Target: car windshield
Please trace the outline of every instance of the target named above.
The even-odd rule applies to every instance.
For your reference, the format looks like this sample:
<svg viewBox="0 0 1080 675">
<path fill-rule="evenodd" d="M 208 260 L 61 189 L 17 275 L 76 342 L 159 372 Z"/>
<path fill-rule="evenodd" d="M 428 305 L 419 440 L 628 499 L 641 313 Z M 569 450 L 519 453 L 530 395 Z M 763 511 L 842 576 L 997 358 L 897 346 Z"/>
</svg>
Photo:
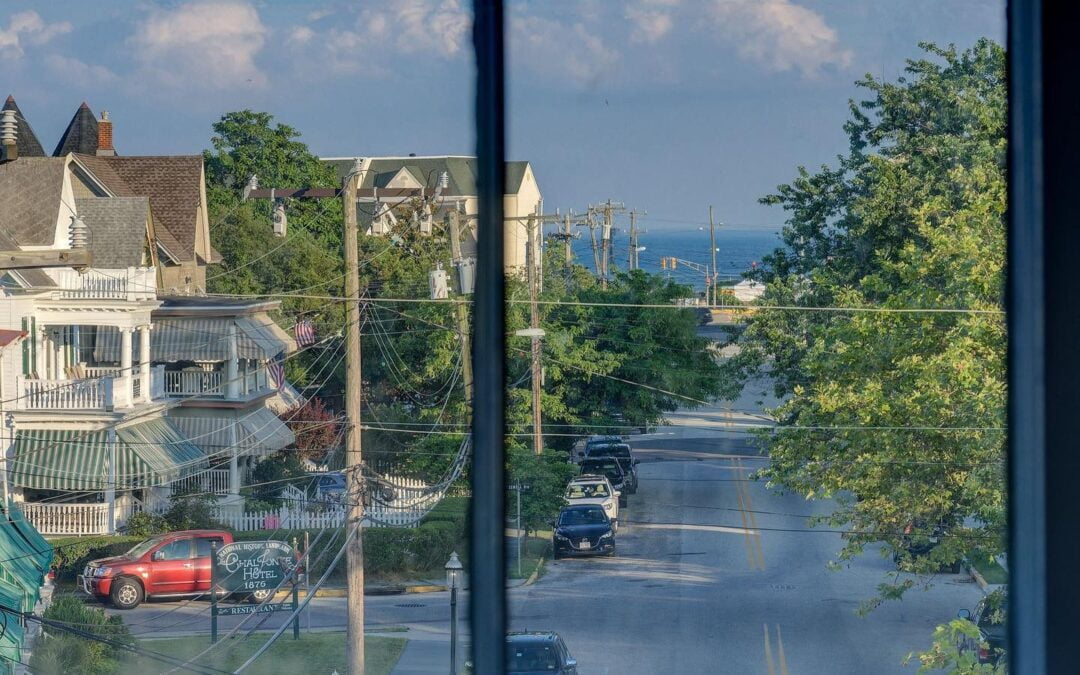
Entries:
<svg viewBox="0 0 1080 675">
<path fill-rule="evenodd" d="M 609 492 L 605 483 L 593 483 L 589 484 L 571 484 L 568 488 L 566 495 L 566 499 L 583 499 L 605 497 L 609 496 Z"/>
<path fill-rule="evenodd" d="M 602 508 L 596 507 L 594 508 L 582 508 L 568 509 L 563 511 L 560 516 L 559 521 L 559 526 L 592 525 L 606 522 L 607 518 Z"/>
<path fill-rule="evenodd" d="M 595 450 L 595 454 L 599 456 L 609 456 L 619 458 L 629 458 L 631 455 L 630 446 L 623 444 L 619 445 L 613 445 L 601 446 Z"/>
<path fill-rule="evenodd" d="M 131 558 L 138 558 L 143 556 L 147 552 L 162 541 L 163 541 L 164 537 L 155 537 L 135 545 L 135 546 L 128 550 L 125 556 Z"/>
<path fill-rule="evenodd" d="M 549 645 L 534 645 L 530 644 L 516 645 L 512 644 L 508 646 L 507 663 L 507 672 L 516 672 L 557 671 L 560 666 L 557 656 L 553 647 Z"/>
</svg>

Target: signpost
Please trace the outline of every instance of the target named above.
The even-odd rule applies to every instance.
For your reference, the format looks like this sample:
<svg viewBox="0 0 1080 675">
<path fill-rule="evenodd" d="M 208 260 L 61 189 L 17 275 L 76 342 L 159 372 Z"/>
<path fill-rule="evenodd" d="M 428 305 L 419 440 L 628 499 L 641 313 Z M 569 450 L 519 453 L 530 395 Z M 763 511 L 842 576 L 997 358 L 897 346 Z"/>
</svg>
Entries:
<svg viewBox="0 0 1080 675">
<path fill-rule="evenodd" d="M 251 541 L 231 543 L 218 550 L 216 543 L 212 544 L 211 590 L 211 641 L 216 644 L 218 632 L 218 616 L 246 615 L 279 611 L 295 611 L 298 605 L 297 582 L 297 556 L 293 548 L 284 542 L 276 541 Z M 269 602 L 253 605 L 236 605 L 228 607 L 219 607 L 218 593 L 249 595 L 262 591 L 273 593 L 287 583 L 292 583 L 292 601 L 279 603 Z M 299 616 L 293 619 L 294 640 L 299 638 Z"/>
</svg>

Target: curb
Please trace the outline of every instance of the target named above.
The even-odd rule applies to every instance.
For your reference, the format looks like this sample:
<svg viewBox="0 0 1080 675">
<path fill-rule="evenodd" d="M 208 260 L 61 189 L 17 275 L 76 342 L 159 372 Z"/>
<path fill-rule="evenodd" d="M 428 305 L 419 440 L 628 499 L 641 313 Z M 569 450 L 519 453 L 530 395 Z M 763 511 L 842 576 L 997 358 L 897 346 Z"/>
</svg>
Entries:
<svg viewBox="0 0 1080 675">
<path fill-rule="evenodd" d="M 974 565 L 969 565 L 969 571 L 971 575 L 974 580 L 985 594 L 988 590 L 989 585 L 983 577 L 977 570 Z"/>
<path fill-rule="evenodd" d="M 521 586 L 529 586 L 535 583 L 538 579 L 540 571 L 545 561 L 545 557 L 541 556 L 539 559 L 535 568 L 531 575 L 528 578 Z"/>
<path fill-rule="evenodd" d="M 416 584 L 414 585 L 399 585 L 369 586 L 365 587 L 364 596 L 378 596 L 420 593 L 440 592 L 448 590 L 445 586 L 430 584 Z M 314 598 L 339 598 L 348 597 L 347 589 L 338 587 L 322 588 L 315 591 Z M 275 601 L 284 601 L 290 599 L 292 590 L 280 590 L 275 595 Z M 305 591 L 301 590 L 299 594 L 304 595 Z"/>
</svg>

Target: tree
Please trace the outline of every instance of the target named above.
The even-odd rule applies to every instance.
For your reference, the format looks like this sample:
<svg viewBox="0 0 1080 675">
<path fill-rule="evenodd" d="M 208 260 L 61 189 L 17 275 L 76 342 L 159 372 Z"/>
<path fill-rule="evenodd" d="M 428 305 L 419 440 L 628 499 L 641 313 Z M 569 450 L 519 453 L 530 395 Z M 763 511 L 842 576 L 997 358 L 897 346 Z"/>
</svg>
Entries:
<svg viewBox="0 0 1080 675">
<path fill-rule="evenodd" d="M 546 451 L 541 455 L 536 455 L 530 447 L 517 442 L 510 442 L 507 447 L 507 468 L 508 484 L 526 486 L 521 495 L 521 525 L 527 531 L 534 532 L 542 528 L 547 529 L 565 502 L 564 496 L 568 482 L 578 471 L 576 466 L 567 462 L 565 454 L 555 451 Z M 507 509 L 512 513 L 515 505 L 511 504 Z"/>
<path fill-rule="evenodd" d="M 941 311 L 820 311 L 758 310 L 740 340 L 741 354 L 728 367 L 739 382 L 754 374 L 770 374 L 784 403 L 775 411 L 781 426 L 762 440 L 772 462 L 761 474 L 774 485 L 813 498 L 835 499 L 836 509 L 825 521 L 849 529 L 840 560 L 859 555 L 869 544 L 884 543 L 882 555 L 895 554 L 900 571 L 930 573 L 975 551 L 987 556 L 1004 550 L 1005 488 L 1003 477 L 1005 405 L 1005 327 L 1002 306 L 1005 225 L 1005 78 L 1003 49 L 986 39 L 965 51 L 922 44 L 929 58 L 909 61 L 904 79 L 889 84 L 868 76 L 859 83 L 871 96 L 849 110 L 850 151 L 835 168 L 824 167 L 814 175 L 800 167 L 798 178 L 762 201 L 783 206 L 790 214 L 783 236 L 786 247 L 769 257 L 757 276 L 768 283 L 762 305 L 937 310 Z M 898 597 L 916 581 L 908 575 L 881 585 L 881 598 Z"/>
<path fill-rule="evenodd" d="M 338 447 L 342 428 L 340 416 L 334 412 L 319 398 L 313 397 L 302 402 L 285 411 L 279 416 L 294 434 L 298 457 L 318 463 L 324 462 L 328 452 Z"/>
</svg>

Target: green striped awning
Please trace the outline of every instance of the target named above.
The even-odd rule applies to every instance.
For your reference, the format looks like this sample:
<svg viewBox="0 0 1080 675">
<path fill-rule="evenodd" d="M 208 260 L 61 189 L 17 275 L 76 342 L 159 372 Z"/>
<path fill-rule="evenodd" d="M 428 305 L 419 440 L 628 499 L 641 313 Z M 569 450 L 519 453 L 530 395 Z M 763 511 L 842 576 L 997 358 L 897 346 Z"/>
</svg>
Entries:
<svg viewBox="0 0 1080 675">
<path fill-rule="evenodd" d="M 80 490 L 101 491 L 106 489 L 109 479 L 110 448 L 108 431 L 29 430 L 16 432 L 14 459 L 11 470 L 12 483 L 25 488 L 70 491 Z M 167 419 L 157 419 L 117 429 L 116 468 L 116 489 L 127 489 L 162 485 L 208 468 L 207 460 L 199 447 L 187 439 Z"/>
<path fill-rule="evenodd" d="M 279 353 L 295 351 L 296 347 L 289 335 L 274 323 L 268 315 L 260 314 L 249 317 L 221 318 L 183 318 L 155 319 L 151 333 L 151 360 L 155 362 L 198 361 L 223 361 L 229 359 L 229 341 L 230 327 L 235 324 L 237 340 L 237 356 L 242 359 L 264 360 L 272 358 Z M 94 355 L 96 360 L 104 362 L 119 362 L 121 341 L 118 329 L 110 327 L 98 327 L 95 340 Z M 133 353 L 138 354 L 137 335 L 133 340 Z"/>
<path fill-rule="evenodd" d="M 292 431 L 270 409 L 259 407 L 249 412 L 233 415 L 227 410 L 216 411 L 215 416 L 194 416 L 185 414 L 183 410 L 171 412 L 169 419 L 189 438 L 202 447 L 207 456 L 226 458 L 231 456 L 232 448 L 236 447 L 240 456 L 268 456 L 291 445 L 296 441 Z"/>
<path fill-rule="evenodd" d="M 15 503 L 10 503 L 7 508 L 8 516 L 16 531 L 26 543 L 40 569 L 48 571 L 54 556 L 54 549 L 33 525 L 27 520 L 22 512 Z"/>
</svg>

